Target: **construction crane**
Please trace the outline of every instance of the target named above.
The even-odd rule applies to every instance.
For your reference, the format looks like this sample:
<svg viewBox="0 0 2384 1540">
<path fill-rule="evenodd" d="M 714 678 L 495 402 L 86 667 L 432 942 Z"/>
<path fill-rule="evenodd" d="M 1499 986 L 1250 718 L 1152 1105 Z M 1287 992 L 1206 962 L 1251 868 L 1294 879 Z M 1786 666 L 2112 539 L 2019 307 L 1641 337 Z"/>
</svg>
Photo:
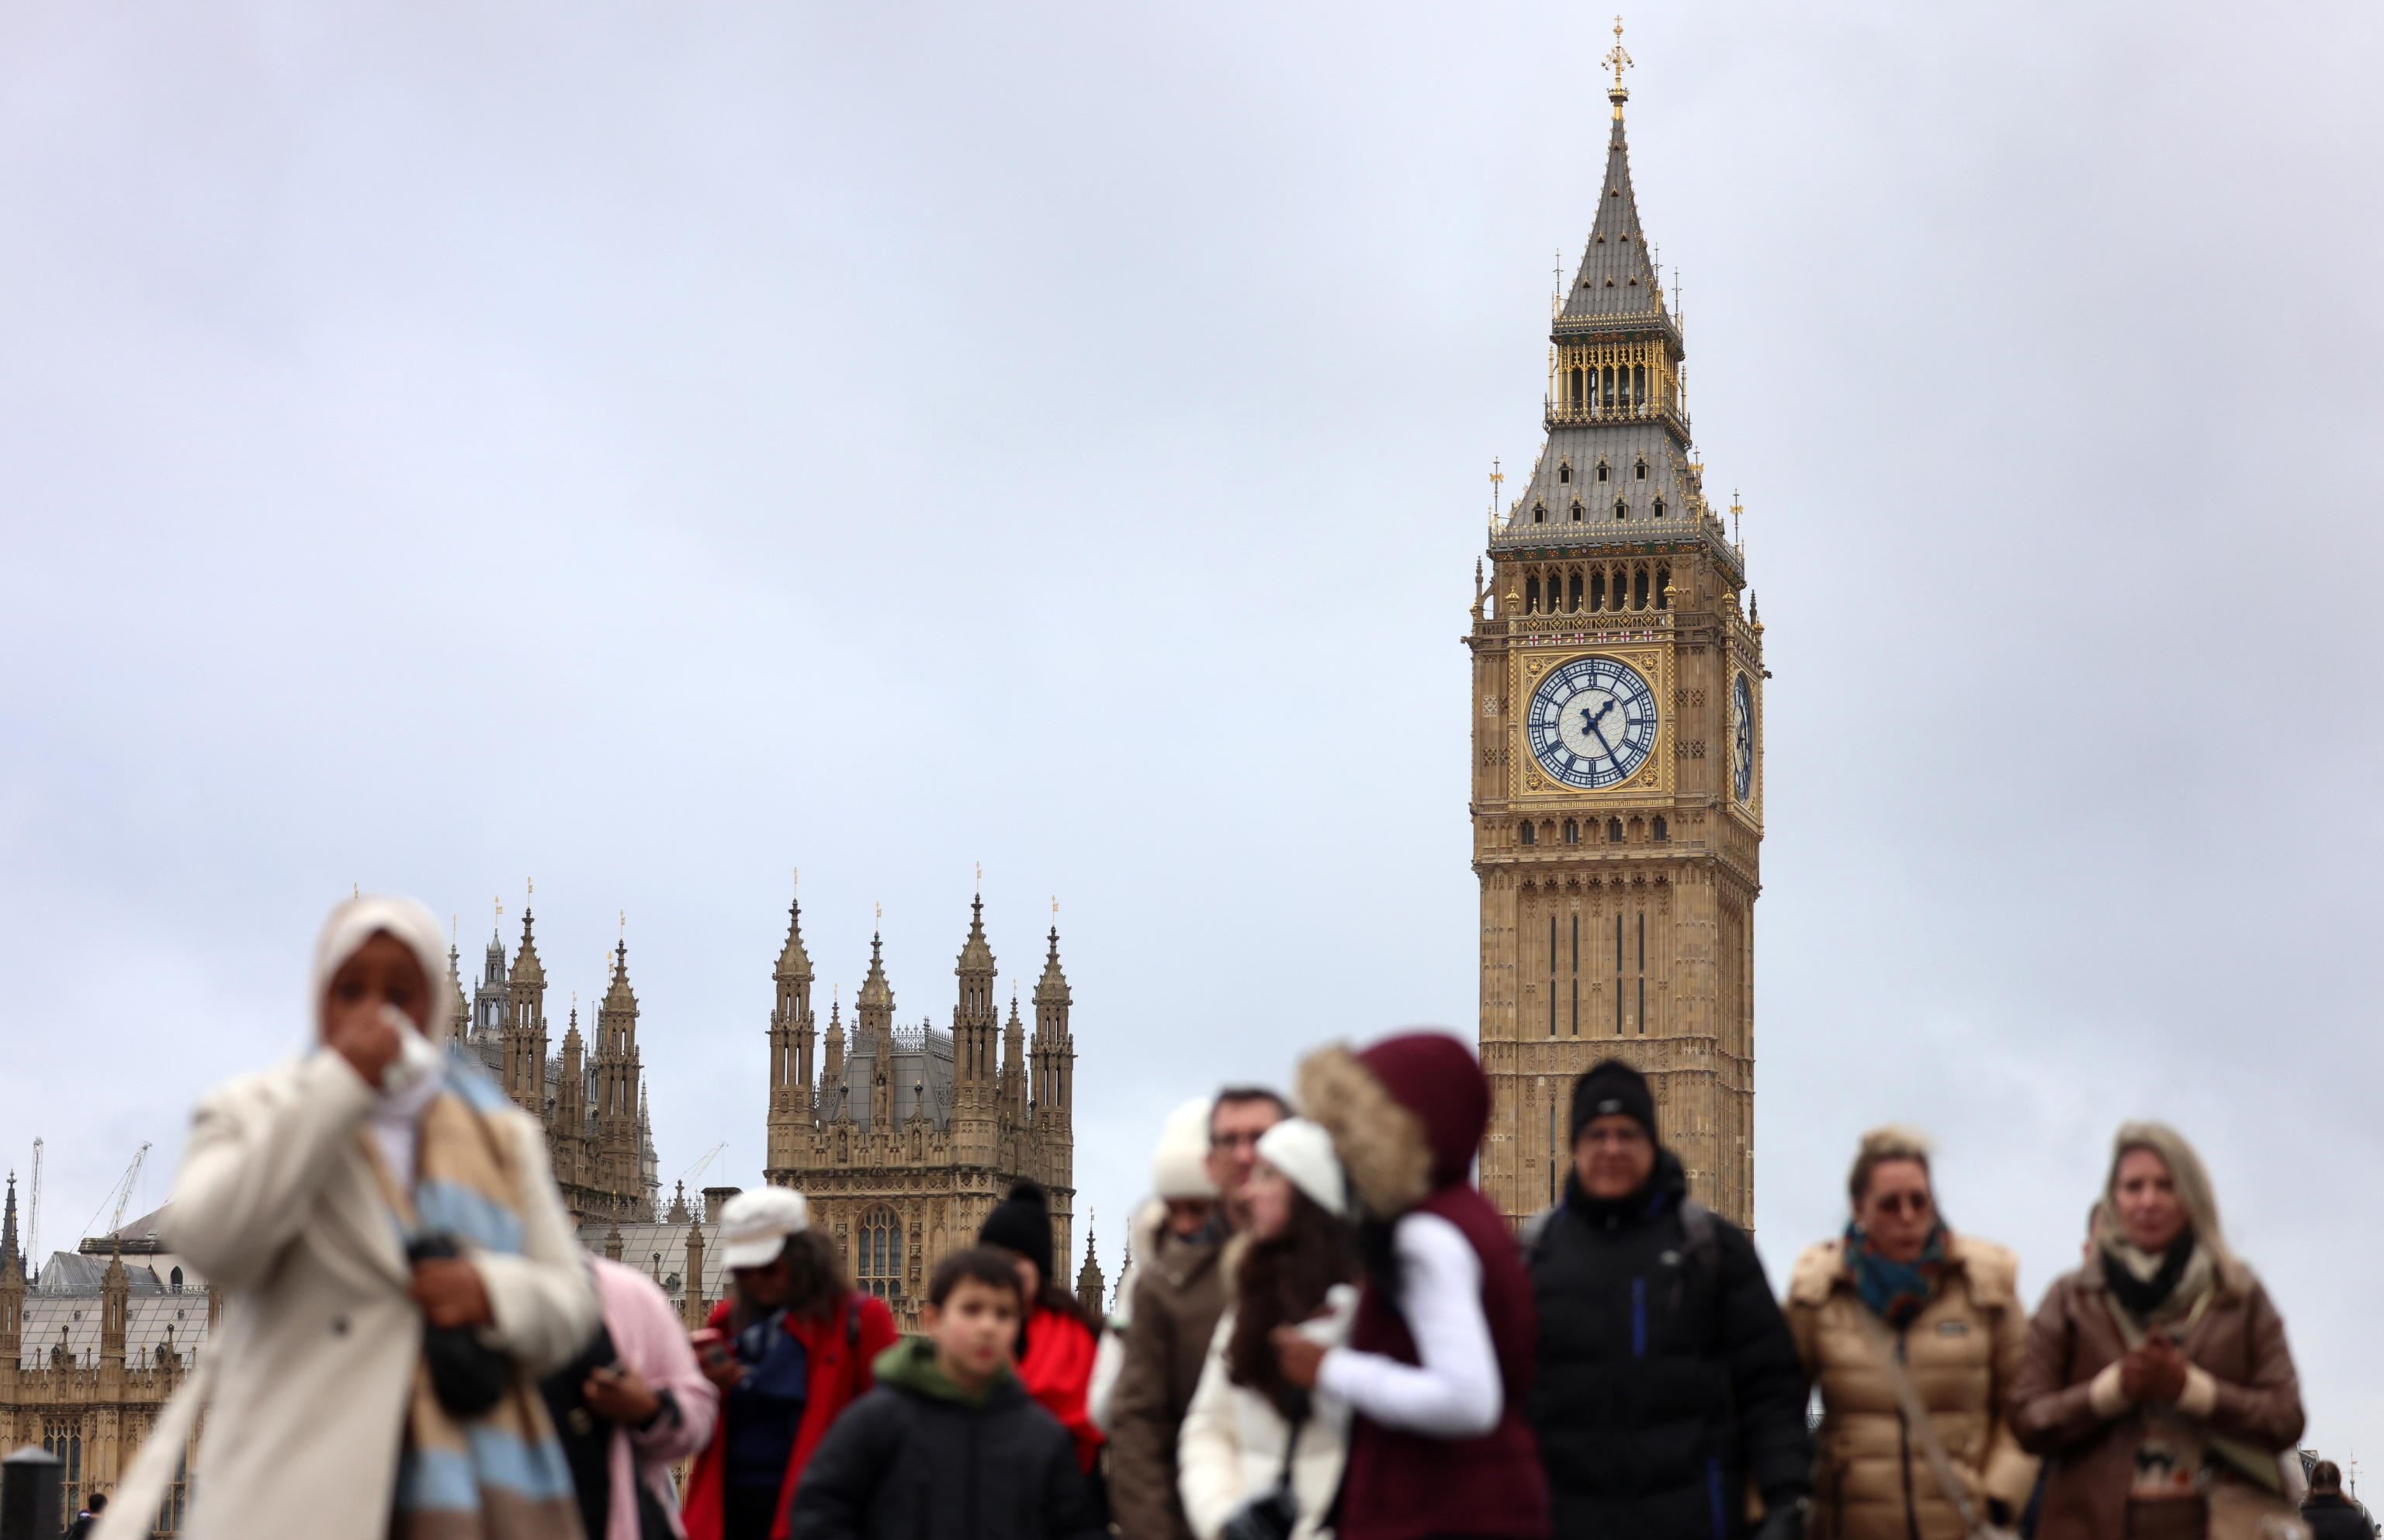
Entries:
<svg viewBox="0 0 2384 1540">
<path fill-rule="evenodd" d="M 713 1147 L 678 1180 L 682 1186 L 697 1182 L 702 1175 L 725 1149 L 726 1141 L 723 1140 Z"/>
<path fill-rule="evenodd" d="M 37 1266 L 42 1254 L 38 1249 L 44 1147 L 43 1140 L 38 1136 L 33 1140 L 29 1198 L 28 1226 L 25 1250 L 28 1269 Z"/>
<path fill-rule="evenodd" d="M 145 1140 L 139 1147 L 124 1177 L 109 1220 L 109 1234 L 121 1227 L 126 1208 L 134 1192 L 148 1152 L 153 1146 Z"/>
<path fill-rule="evenodd" d="M 101 1212 L 106 1212 L 110 1215 L 107 1231 L 95 1231 L 100 1213 L 96 1212 L 85 1228 L 94 1234 L 108 1234 L 120 1227 L 126 1208 L 130 1201 L 151 1144 L 145 1140 L 139 1148 L 123 1176 L 102 1201 Z"/>
</svg>

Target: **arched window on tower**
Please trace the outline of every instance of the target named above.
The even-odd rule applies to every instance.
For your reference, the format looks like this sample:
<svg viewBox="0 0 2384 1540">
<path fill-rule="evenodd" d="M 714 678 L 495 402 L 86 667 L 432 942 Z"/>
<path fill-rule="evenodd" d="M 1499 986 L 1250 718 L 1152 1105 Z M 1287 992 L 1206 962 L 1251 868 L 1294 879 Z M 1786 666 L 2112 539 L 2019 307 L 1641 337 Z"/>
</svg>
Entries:
<svg viewBox="0 0 2384 1540">
<path fill-rule="evenodd" d="M 1595 480 L 1602 484 L 1609 479 L 1609 466 L 1602 458 L 1595 469 Z"/>
<path fill-rule="evenodd" d="M 1660 566 L 1656 569 L 1656 605 L 1658 610 L 1668 610 L 1670 588 L 1670 574 L 1668 567 Z"/>
<path fill-rule="evenodd" d="M 1666 843 L 1669 838 L 1667 819 L 1660 813 L 1653 818 L 1651 828 L 1651 839 L 1657 843 Z"/>
<path fill-rule="evenodd" d="M 1645 610 L 1649 597 L 1649 573 L 1644 565 L 1635 569 L 1633 583 L 1633 599 L 1632 607 L 1634 610 Z"/>
<path fill-rule="evenodd" d="M 1567 819 L 1562 825 L 1562 835 L 1563 843 L 1569 845 L 1580 844 L 1580 829 L 1577 820 Z"/>
<path fill-rule="evenodd" d="M 1537 612 L 1540 607 L 1540 589 L 1539 579 L 1535 574 L 1526 579 L 1524 594 L 1524 610 L 1526 614 Z"/>
<path fill-rule="evenodd" d="M 1608 844 L 1621 844 L 1624 836 L 1621 820 L 1618 818 L 1608 818 L 1607 828 L 1607 838 Z"/>
<path fill-rule="evenodd" d="M 1533 511 L 1533 523 L 1537 524 L 1544 524 L 1546 520 L 1546 509 L 1544 503 L 1535 503 Z"/>
<path fill-rule="evenodd" d="M 1661 520 L 1666 514 L 1666 505 L 1660 498 L 1654 500 L 1652 507 L 1652 517 Z"/>
<path fill-rule="evenodd" d="M 1605 609 L 1607 584 L 1603 570 L 1593 572 L 1590 578 L 1589 609 L 1594 611 Z"/>
<path fill-rule="evenodd" d="M 1570 371 L 1570 406 L 1576 412 L 1583 410 L 1586 404 L 1583 369 L 1576 367 Z"/>
<path fill-rule="evenodd" d="M 1616 520 L 1623 520 L 1627 518 L 1627 505 L 1624 500 L 1618 499 L 1614 505 L 1613 515 Z"/>
<path fill-rule="evenodd" d="M 1518 842 L 1521 845 L 1532 846 L 1536 844 L 1536 832 L 1534 825 L 1530 820 L 1526 819 L 1520 822 L 1518 828 Z"/>
<path fill-rule="evenodd" d="M 1569 462 L 1564 462 L 1559 465 L 1558 480 L 1560 484 L 1571 484 L 1571 468 Z"/>
<path fill-rule="evenodd" d="M 180 1266 L 175 1266 L 169 1272 L 169 1291 L 175 1294 L 182 1293 L 184 1285 L 184 1275 Z"/>
<path fill-rule="evenodd" d="M 897 1297 L 901 1293 L 903 1238 L 900 1218 L 891 1207 L 880 1205 L 866 1212 L 855 1235 L 854 1258 L 856 1280 L 860 1287 L 882 1299 Z"/>
<path fill-rule="evenodd" d="M 1566 606 L 1568 612 L 1577 612 L 1581 610 L 1583 594 L 1583 575 L 1577 568 L 1570 573 L 1568 580 L 1568 601 Z M 1576 519 L 1579 516 L 1576 504 Z"/>
<path fill-rule="evenodd" d="M 1572 522 L 1579 523 L 1583 521 L 1583 504 L 1576 498 L 1571 505 L 1571 517 Z"/>
<path fill-rule="evenodd" d="M 1634 479 L 1643 480 L 1646 479 L 1647 468 L 1646 462 L 1642 458 L 1635 462 L 1634 468 Z"/>
</svg>

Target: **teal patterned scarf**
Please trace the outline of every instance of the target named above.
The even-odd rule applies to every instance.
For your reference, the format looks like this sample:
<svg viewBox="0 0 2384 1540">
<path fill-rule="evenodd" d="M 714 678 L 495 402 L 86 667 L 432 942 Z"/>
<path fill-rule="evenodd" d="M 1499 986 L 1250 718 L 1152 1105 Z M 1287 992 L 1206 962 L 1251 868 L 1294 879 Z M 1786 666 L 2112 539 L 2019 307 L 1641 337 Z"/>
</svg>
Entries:
<svg viewBox="0 0 2384 1540">
<path fill-rule="evenodd" d="M 1894 1262 L 1879 1253 L 1867 1231 L 1857 1223 L 1849 1223 L 1844 1240 L 1846 1271 L 1866 1306 L 1894 1328 L 1902 1329 L 1921 1313 L 1937 1291 L 1943 1275 L 1948 1235 L 1942 1222 L 1932 1227 L 1918 1259 L 1909 1263 Z"/>
</svg>

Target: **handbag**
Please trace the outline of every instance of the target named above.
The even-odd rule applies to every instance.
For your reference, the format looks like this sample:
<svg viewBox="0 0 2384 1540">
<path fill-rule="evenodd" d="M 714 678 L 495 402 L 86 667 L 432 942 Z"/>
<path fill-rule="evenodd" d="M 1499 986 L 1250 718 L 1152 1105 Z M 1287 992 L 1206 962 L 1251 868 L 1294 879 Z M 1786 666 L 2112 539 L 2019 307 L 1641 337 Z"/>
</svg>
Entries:
<svg viewBox="0 0 2384 1540">
<path fill-rule="evenodd" d="M 1885 1366 L 1905 1425 L 1919 1445 L 1939 1488 L 1956 1512 L 1969 1540 L 2017 1540 L 2017 1530 L 1993 1524 L 1979 1513 L 1938 1435 L 1931 1418 L 1910 1378 L 1883 1322 L 1866 1306 L 1854 1306 L 1871 1345 Z"/>
<path fill-rule="evenodd" d="M 1298 1526 L 1299 1512 L 1297 1496 L 1293 1486 L 1293 1469 L 1298 1440 L 1305 1420 L 1304 1416 L 1290 1423 L 1284 1463 L 1275 1484 L 1271 1489 L 1244 1502 L 1226 1521 L 1222 1531 L 1223 1540 L 1288 1540 Z"/>
</svg>

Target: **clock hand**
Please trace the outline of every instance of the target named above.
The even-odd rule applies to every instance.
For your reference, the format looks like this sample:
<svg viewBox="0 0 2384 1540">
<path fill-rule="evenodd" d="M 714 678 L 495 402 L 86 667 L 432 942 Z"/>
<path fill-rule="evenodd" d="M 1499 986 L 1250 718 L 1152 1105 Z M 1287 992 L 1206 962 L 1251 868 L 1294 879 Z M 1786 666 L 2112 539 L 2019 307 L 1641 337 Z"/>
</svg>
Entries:
<svg viewBox="0 0 2384 1540">
<path fill-rule="evenodd" d="M 1586 724 L 1590 732 L 1597 740 L 1607 758 L 1614 760 L 1617 757 L 1610 745 L 1604 737 L 1595 720 L 1590 720 Z"/>
</svg>

